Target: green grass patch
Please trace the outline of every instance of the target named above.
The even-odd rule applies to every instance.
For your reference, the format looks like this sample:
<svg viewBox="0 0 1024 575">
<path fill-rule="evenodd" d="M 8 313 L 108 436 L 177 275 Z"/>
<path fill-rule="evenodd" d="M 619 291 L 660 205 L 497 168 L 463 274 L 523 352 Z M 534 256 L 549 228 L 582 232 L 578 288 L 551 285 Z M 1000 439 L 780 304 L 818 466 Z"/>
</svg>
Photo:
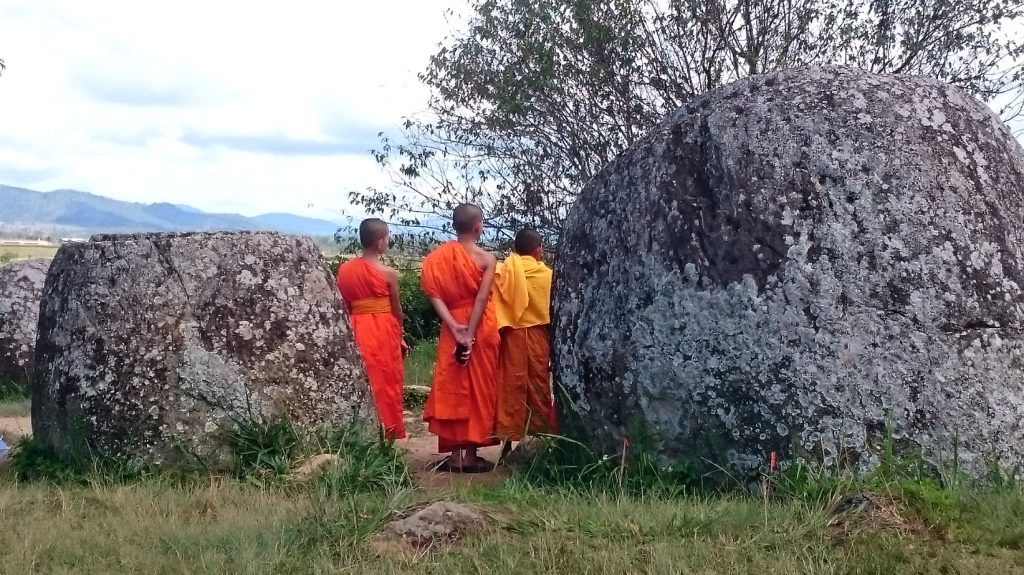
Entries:
<svg viewBox="0 0 1024 575">
<path fill-rule="evenodd" d="M 733 573 L 737 574 L 1024 573 L 1024 492 L 1013 473 L 994 465 L 988 479 L 970 481 L 954 471 L 938 475 L 919 460 L 887 456 L 877 471 L 863 476 L 825 474 L 800 465 L 763 479 L 760 492 L 745 485 L 707 487 L 690 465 L 663 467 L 639 446 L 623 457 L 598 455 L 567 439 L 548 437 L 504 485 L 455 488 L 442 494 L 414 489 L 403 458 L 394 445 L 346 428 L 303 434 L 286 421 L 244 423 L 224 432 L 237 461 L 233 473 L 218 478 L 198 468 L 185 475 L 115 466 L 94 459 L 76 464 L 55 458 L 34 441 L 21 442 L 13 463 L 0 471 L 0 571 L 15 573 L 60 572 L 105 573 L 510 573 Z M 441 498 L 470 504 L 488 515 L 490 528 L 412 562 L 376 554 L 370 540 L 395 513 Z M 290 474 L 297 464 L 314 454 L 334 454 L 339 461 L 308 482 L 293 481 Z M 866 495 L 883 505 L 874 509 L 857 504 Z"/>
<path fill-rule="evenodd" d="M 238 422 L 236 426 L 224 430 L 234 457 L 236 478 L 257 485 L 285 484 L 290 480 L 291 472 L 304 460 L 312 456 L 327 455 L 336 457 L 339 463 L 328 467 L 318 478 L 322 491 L 335 495 L 397 489 L 409 485 L 410 477 L 405 461 L 392 442 L 371 436 L 366 431 L 356 428 L 329 428 L 305 434 L 285 419 L 267 423 L 251 422 Z"/>
<path fill-rule="evenodd" d="M 405 385 L 414 385 L 430 387 L 432 384 L 437 345 L 437 340 L 429 340 L 418 343 L 411 348 L 409 356 L 404 360 L 404 369 Z"/>
<path fill-rule="evenodd" d="M 26 386 L 19 385 L 12 381 L 5 379 L 0 379 L 0 402 L 16 400 L 18 401 L 28 399 L 30 396 Z"/>
<path fill-rule="evenodd" d="M 613 455 L 601 455 L 570 439 L 556 436 L 548 436 L 535 443 L 535 451 L 530 459 L 516 467 L 516 478 L 533 487 L 563 489 L 593 493 L 644 496 L 676 497 L 702 487 L 702 478 L 697 475 L 693 466 L 683 463 L 670 466 L 661 465 L 649 452 L 638 450 L 628 451 L 625 457 Z"/>
<path fill-rule="evenodd" d="M 327 428 L 304 433 L 285 419 L 265 423 L 244 421 L 221 431 L 232 456 L 232 477 L 242 483 L 258 487 L 289 488 L 296 482 L 312 482 L 320 493 L 332 496 L 345 494 L 385 492 L 407 488 L 411 483 L 410 475 L 405 461 L 392 442 L 383 440 L 357 428 Z M 97 455 L 86 445 L 72 445 L 63 453 L 55 453 L 36 439 L 28 438 L 20 440 L 11 456 L 11 472 L 19 481 L 52 483 L 58 485 L 121 485 L 150 480 L 184 483 L 203 481 L 214 473 L 214 467 L 191 453 L 180 463 L 157 468 L 142 466 Z M 293 472 L 312 456 L 330 456 L 335 462 L 308 477 L 299 478 Z"/>
<path fill-rule="evenodd" d="M 30 397 L 25 389 L 7 380 L 0 380 L 0 417 L 29 417 L 31 410 Z"/>
<path fill-rule="evenodd" d="M 734 488 L 707 490 L 690 468 L 663 468 L 641 450 L 625 458 L 599 457 L 566 439 L 552 438 L 503 485 L 457 488 L 442 497 L 475 506 L 489 517 L 490 528 L 412 562 L 375 553 L 370 540 L 395 513 L 440 497 L 414 488 L 402 457 L 393 445 L 344 429 L 307 435 L 280 421 L 239 426 L 228 435 L 238 460 L 235 473 L 227 477 L 130 474 L 104 467 L 39 470 L 50 458 L 31 441 L 20 445 L 14 470 L 0 471 L 0 562 L 9 572 L 300 573 L 822 573 L 1013 573 L 1024 567 L 1024 492 L 1015 481 L 943 481 L 926 474 L 916 462 L 888 463 L 867 477 L 827 476 L 799 466 L 765 479 L 766 493 Z M 340 461 L 309 482 L 294 482 L 288 475 L 298 461 L 317 453 L 336 454 Z M 857 509 L 845 500 L 868 492 L 886 507 Z M 28 481 L 20 466 L 30 461 L 48 482 Z"/>
</svg>

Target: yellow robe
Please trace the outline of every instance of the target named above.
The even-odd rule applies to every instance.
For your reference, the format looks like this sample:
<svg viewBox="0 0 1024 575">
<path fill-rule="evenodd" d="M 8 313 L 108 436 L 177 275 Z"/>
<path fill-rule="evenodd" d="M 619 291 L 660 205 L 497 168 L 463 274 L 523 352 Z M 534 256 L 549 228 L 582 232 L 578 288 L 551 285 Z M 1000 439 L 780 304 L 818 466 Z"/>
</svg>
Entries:
<svg viewBox="0 0 1024 575">
<path fill-rule="evenodd" d="M 495 434 L 502 438 L 517 441 L 527 434 L 556 432 L 556 422 L 550 376 L 550 298 L 552 272 L 545 264 L 529 256 L 520 256 L 513 253 L 499 266 L 492 293 L 501 339 L 499 356 Z"/>
</svg>

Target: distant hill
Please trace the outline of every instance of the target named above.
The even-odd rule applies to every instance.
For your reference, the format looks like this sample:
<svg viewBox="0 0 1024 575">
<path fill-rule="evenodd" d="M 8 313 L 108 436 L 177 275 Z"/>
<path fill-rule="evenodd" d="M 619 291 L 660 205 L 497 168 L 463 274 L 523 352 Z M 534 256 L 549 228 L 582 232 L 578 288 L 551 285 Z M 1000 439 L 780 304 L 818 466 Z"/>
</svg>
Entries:
<svg viewBox="0 0 1024 575">
<path fill-rule="evenodd" d="M 323 220 L 315 219 L 284 213 L 269 213 L 250 218 L 265 227 L 289 233 L 323 236 L 333 236 L 339 228 L 353 225 L 357 226 L 359 222 L 353 222 L 336 223 Z"/>
<path fill-rule="evenodd" d="M 352 225 L 351 221 L 337 222 L 278 213 L 249 217 L 236 214 L 207 213 L 190 206 L 165 203 L 146 204 L 121 201 L 75 190 L 62 190 L 43 192 L 0 185 L 0 230 L 37 230 L 60 235 L 86 235 L 94 233 L 238 230 L 270 230 L 293 234 L 317 236 L 332 236 L 339 227 Z"/>
</svg>

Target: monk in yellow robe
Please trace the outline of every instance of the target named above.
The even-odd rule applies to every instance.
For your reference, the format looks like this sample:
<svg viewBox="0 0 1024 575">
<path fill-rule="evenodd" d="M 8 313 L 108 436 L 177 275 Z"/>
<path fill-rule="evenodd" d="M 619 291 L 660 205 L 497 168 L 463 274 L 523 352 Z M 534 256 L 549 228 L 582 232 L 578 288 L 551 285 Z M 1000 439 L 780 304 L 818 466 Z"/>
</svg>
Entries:
<svg viewBox="0 0 1024 575">
<path fill-rule="evenodd" d="M 451 453 L 446 459 L 435 465 L 436 470 L 463 473 L 489 472 L 494 465 L 478 456 L 476 448 L 498 444 L 493 435 L 496 400 L 495 393 L 499 340 L 493 303 L 490 297 L 496 264 L 495 258 L 477 245 L 483 231 L 483 213 L 476 205 L 464 204 L 454 209 L 453 224 L 459 240 L 444 244 L 432 252 L 422 263 L 422 287 L 442 321 L 433 382 L 424 410 L 424 418 L 431 433 L 438 435 L 438 453 Z"/>
<path fill-rule="evenodd" d="M 498 268 L 493 290 L 501 341 L 497 391 L 496 435 L 505 440 L 505 451 L 511 450 L 511 441 L 520 441 L 525 434 L 553 433 L 557 430 L 550 374 L 550 297 L 553 271 L 542 262 L 542 237 L 533 229 L 524 229 L 517 234 L 512 253 Z"/>
<path fill-rule="evenodd" d="M 381 257 L 388 248 L 390 238 L 387 224 L 380 219 L 367 219 L 360 223 L 359 234 L 363 251 L 362 256 L 340 265 L 337 276 L 337 283 L 350 318 L 357 346 L 363 359 L 380 421 L 386 439 L 400 439 L 405 437 L 403 413 L 403 395 L 404 377 L 403 356 L 408 352 L 403 336 L 403 314 L 399 297 L 398 272 L 382 263 Z"/>
</svg>

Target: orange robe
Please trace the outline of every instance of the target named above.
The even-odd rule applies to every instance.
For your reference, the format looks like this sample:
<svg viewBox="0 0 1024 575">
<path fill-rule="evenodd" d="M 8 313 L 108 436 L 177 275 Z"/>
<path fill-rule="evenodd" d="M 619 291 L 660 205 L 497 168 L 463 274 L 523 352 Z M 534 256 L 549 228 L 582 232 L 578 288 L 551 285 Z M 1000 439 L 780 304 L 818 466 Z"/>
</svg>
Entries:
<svg viewBox="0 0 1024 575">
<path fill-rule="evenodd" d="M 338 270 L 337 283 L 350 318 L 357 345 L 364 362 L 379 417 L 387 439 L 400 439 L 405 437 L 403 406 L 404 369 L 401 348 L 401 328 L 391 308 L 389 284 L 383 274 L 371 263 L 360 257 L 343 264 Z"/>
<path fill-rule="evenodd" d="M 457 448 L 493 445 L 497 443 L 493 436 L 494 419 L 496 406 L 495 385 L 498 357 L 499 339 L 493 302 L 489 301 L 478 327 L 468 365 L 460 366 L 455 359 L 456 340 L 450 329 L 442 324 L 432 387 L 425 406 L 423 419 L 428 423 L 428 429 L 438 437 L 438 451 L 443 454 Z M 436 249 L 422 263 L 422 287 L 427 296 L 444 301 L 455 321 L 468 326 L 475 299 L 483 279 L 483 272 L 461 244 L 451 241 Z"/>
<path fill-rule="evenodd" d="M 497 392 L 496 436 L 518 442 L 525 434 L 556 433 L 556 421 L 550 376 L 550 298 L 552 272 L 545 264 L 531 257 L 512 254 L 500 267 L 493 288 L 501 338 Z"/>
</svg>

